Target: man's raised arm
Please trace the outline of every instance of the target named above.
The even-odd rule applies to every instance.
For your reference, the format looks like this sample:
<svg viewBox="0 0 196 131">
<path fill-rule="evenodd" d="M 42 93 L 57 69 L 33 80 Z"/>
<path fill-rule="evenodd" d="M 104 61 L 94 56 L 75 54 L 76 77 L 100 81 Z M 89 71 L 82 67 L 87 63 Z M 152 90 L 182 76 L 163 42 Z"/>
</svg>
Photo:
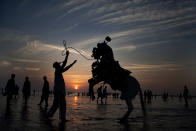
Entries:
<svg viewBox="0 0 196 131">
<path fill-rule="evenodd" d="M 76 59 L 73 63 L 68 66 L 64 68 L 62 72 L 65 72 L 66 71 L 74 65 L 77 61 Z"/>
<path fill-rule="evenodd" d="M 62 67 L 61 65 L 62 69 L 62 71 L 65 66 L 66 66 L 68 57 L 69 55 L 69 51 L 67 49 L 66 54 L 66 56 L 64 61 L 63 62 Z"/>
</svg>

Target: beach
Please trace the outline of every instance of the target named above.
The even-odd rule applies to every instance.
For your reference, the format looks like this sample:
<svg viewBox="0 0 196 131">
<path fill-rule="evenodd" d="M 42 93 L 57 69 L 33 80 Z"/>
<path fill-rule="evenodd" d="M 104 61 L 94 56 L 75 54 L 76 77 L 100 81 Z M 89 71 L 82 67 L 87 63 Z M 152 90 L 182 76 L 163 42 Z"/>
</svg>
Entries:
<svg viewBox="0 0 196 131">
<path fill-rule="evenodd" d="M 124 101 L 116 98 L 108 97 L 106 104 L 99 101 L 97 105 L 97 100 L 91 101 L 88 96 L 66 96 L 67 108 L 66 115 L 66 119 L 68 120 L 65 124 L 60 123 L 58 116 L 59 116 L 58 111 L 55 114 L 53 118 L 47 120 L 46 114 L 51 105 L 53 100 L 53 96 L 49 96 L 49 105 L 47 109 L 44 105 L 44 102 L 42 106 L 38 106 L 40 99 L 40 95 L 31 96 L 28 102 L 27 106 L 25 106 L 22 96 L 15 99 L 13 98 L 10 104 L 10 106 L 6 106 L 6 98 L 1 95 L 0 98 L 0 127 L 1 131 L 35 131 L 57 130 L 78 131 L 76 130 L 85 131 L 97 131 L 101 130 L 124 131 L 128 130 L 135 131 L 175 131 L 196 131 L 196 99 L 189 100 L 189 108 L 184 107 L 184 101 L 176 97 L 174 98 L 170 98 L 165 103 L 160 96 L 153 99 L 151 104 L 146 104 L 147 113 L 147 117 L 144 119 L 141 109 L 140 102 L 138 97 L 133 101 L 134 107 L 133 111 L 129 117 L 128 122 L 123 124 L 119 122 L 119 120 L 127 110 L 126 105 Z"/>
</svg>

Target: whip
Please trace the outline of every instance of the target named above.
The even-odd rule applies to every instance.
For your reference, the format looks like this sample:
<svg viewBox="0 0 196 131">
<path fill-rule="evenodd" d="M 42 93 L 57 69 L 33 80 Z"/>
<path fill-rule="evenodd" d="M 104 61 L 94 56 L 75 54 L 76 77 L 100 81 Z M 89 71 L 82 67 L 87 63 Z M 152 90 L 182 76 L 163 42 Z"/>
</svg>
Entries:
<svg viewBox="0 0 196 131">
<path fill-rule="evenodd" d="M 68 47 L 66 46 L 66 42 L 67 41 L 63 40 L 63 44 L 65 48 L 62 52 L 62 56 L 65 56 L 66 53 L 65 53 L 68 49 L 72 49 L 76 51 L 78 53 L 84 58 L 87 60 L 93 60 L 95 59 L 90 59 L 85 56 L 85 55 L 81 53 L 82 52 L 77 49 L 73 47 Z M 84 52 L 85 52 L 85 51 L 84 50 Z"/>
</svg>

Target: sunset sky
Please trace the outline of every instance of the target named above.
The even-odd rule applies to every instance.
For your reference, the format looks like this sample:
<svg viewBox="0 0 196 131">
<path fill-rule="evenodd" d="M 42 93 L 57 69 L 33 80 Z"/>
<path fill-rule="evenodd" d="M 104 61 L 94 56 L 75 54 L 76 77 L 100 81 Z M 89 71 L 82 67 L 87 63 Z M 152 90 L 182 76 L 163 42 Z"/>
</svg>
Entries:
<svg viewBox="0 0 196 131">
<path fill-rule="evenodd" d="M 113 49 L 115 59 L 119 61 L 121 66 L 132 71 L 132 75 L 136 77 L 140 82 L 143 89 L 151 88 L 153 92 L 160 93 L 167 91 L 173 93 L 180 93 L 186 83 L 192 94 L 196 94 L 196 4 L 196 0 L 47 0 L 47 2 L 44 0 L 0 0 L 0 88 L 4 88 L 7 81 L 12 73 L 16 73 L 16 83 L 22 88 L 25 76 L 29 76 L 32 84 L 32 88 L 42 88 L 43 81 L 42 79 L 43 75 L 47 75 L 50 82 L 50 87 L 53 88 L 54 69 L 52 67 L 53 62 L 57 61 L 61 62 L 64 58 L 60 53 L 64 49 L 62 41 L 66 39 L 67 45 L 78 49 L 84 53 L 90 59 L 92 49 L 98 42 L 102 42 L 106 36 L 110 36 L 112 40 L 109 44 Z M 88 84 L 88 79 L 91 78 L 91 65 L 93 61 L 85 59 L 71 49 L 68 64 L 77 59 L 77 63 L 68 71 L 64 74 L 67 90 L 72 89 L 77 85 L 79 90 L 87 90 Z"/>
</svg>

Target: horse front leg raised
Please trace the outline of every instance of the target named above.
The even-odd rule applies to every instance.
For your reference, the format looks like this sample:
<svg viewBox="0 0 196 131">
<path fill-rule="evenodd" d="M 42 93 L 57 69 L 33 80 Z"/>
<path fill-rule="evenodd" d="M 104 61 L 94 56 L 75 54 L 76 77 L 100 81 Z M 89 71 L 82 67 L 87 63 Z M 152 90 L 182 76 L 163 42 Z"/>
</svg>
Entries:
<svg viewBox="0 0 196 131">
<path fill-rule="evenodd" d="M 125 98 L 125 101 L 128 107 L 128 111 L 125 113 L 121 119 L 121 122 L 123 122 L 127 120 L 133 109 L 132 99 L 130 98 Z"/>
</svg>

